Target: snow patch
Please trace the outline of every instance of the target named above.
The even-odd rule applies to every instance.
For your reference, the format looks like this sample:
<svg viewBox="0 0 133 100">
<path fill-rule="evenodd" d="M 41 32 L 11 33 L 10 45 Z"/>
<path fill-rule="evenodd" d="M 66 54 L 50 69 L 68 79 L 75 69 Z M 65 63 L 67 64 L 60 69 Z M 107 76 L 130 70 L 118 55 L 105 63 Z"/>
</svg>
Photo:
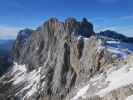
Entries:
<svg viewBox="0 0 133 100">
<path fill-rule="evenodd" d="M 22 94 L 20 93 L 24 93 L 25 90 L 26 92 L 26 93 L 23 97 L 23 99 L 27 99 L 33 95 L 37 92 L 39 87 L 37 86 L 39 86 L 41 74 L 40 75 L 41 69 L 41 67 L 38 68 L 30 72 L 27 72 L 26 66 L 24 65 L 19 65 L 16 63 L 15 62 L 12 70 L 11 75 L 13 75 L 13 77 L 10 81 L 14 82 L 13 83 L 13 85 L 19 85 L 20 83 L 24 83 L 24 87 L 17 93 L 16 92 L 16 96 Z"/>
<path fill-rule="evenodd" d="M 108 47 L 107 50 L 112 53 L 117 55 L 122 58 L 125 59 L 128 57 L 128 53 L 121 50 L 122 49 L 112 47 Z"/>
<path fill-rule="evenodd" d="M 122 42 L 118 41 L 106 41 L 106 46 L 108 51 L 114 54 L 118 55 L 119 58 L 126 59 L 129 54 L 133 53 L 133 44 L 129 43 Z"/>
<path fill-rule="evenodd" d="M 89 38 L 82 36 L 78 36 L 77 39 L 79 40 L 83 39 L 85 41 L 89 40 Z"/>
<path fill-rule="evenodd" d="M 118 41 L 107 41 L 108 44 L 120 44 L 120 42 Z"/>
<path fill-rule="evenodd" d="M 13 74 L 18 71 L 24 73 L 27 71 L 26 66 L 24 65 L 19 65 L 15 62 L 12 70 L 12 74 Z"/>
<path fill-rule="evenodd" d="M 128 100 L 133 100 L 133 95 L 129 96 L 125 99 Z"/>
<path fill-rule="evenodd" d="M 38 87 L 40 80 L 40 72 L 41 68 L 37 69 L 39 70 L 35 70 L 27 74 L 29 75 L 25 75 L 28 77 L 26 78 L 28 83 L 28 85 L 23 89 L 21 90 L 23 91 L 27 90 L 26 89 L 24 89 L 29 87 L 29 89 L 30 89 L 24 97 L 24 98 L 32 96 L 32 94 L 36 93 L 38 89 Z"/>
<path fill-rule="evenodd" d="M 76 96 L 75 96 L 70 100 L 76 100 L 80 97 L 82 97 L 83 99 L 83 97 L 86 93 L 89 88 L 90 84 L 87 85 L 82 88 L 77 92 Z"/>
<path fill-rule="evenodd" d="M 128 84 L 133 84 L 133 77 L 132 79 L 133 73 L 133 66 L 127 65 L 123 65 L 122 68 L 119 69 L 110 73 L 108 73 L 107 77 L 106 82 L 109 83 L 108 87 L 107 87 L 103 89 L 97 93 L 96 94 L 100 96 L 103 96 L 115 89 L 119 88 L 123 86 L 130 85 Z"/>
</svg>

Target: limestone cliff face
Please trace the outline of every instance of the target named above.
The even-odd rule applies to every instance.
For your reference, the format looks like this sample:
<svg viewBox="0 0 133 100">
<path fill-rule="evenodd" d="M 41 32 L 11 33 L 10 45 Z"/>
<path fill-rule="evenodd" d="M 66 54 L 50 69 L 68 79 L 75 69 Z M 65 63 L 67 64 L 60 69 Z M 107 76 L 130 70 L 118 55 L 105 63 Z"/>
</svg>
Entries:
<svg viewBox="0 0 133 100">
<path fill-rule="evenodd" d="M 1 79 L 0 83 L 2 84 L 0 87 L 4 91 L 0 91 L 1 97 L 2 99 L 6 94 L 5 100 L 9 99 L 18 100 L 56 100 L 63 99 L 75 86 L 79 84 L 80 80 L 84 79 L 85 80 L 92 76 L 96 73 L 101 70 L 104 65 L 110 63 L 110 56 L 108 56 L 105 48 L 102 48 L 102 43 L 95 35 L 93 29 L 93 25 L 84 18 L 80 23 L 73 18 L 69 18 L 64 22 L 59 22 L 56 18 L 52 18 L 47 21 L 41 26 L 36 30 L 28 30 L 20 31 L 20 34 L 18 36 L 13 48 L 13 60 L 15 63 L 12 69 L 3 77 Z M 4 86 L 6 86 L 6 90 L 4 90 Z"/>
<path fill-rule="evenodd" d="M 27 64 L 31 70 L 35 68 L 34 67 L 43 65 L 43 64 L 46 60 L 48 56 L 48 52 L 50 48 L 52 49 L 55 47 L 53 46 L 58 46 L 60 42 L 64 41 L 69 42 L 71 41 L 71 35 L 73 35 L 76 33 L 77 35 L 81 35 L 89 37 L 92 35 L 94 35 L 93 27 L 91 23 L 87 22 L 88 21 L 84 19 L 82 22 L 75 21 L 77 20 L 73 18 L 68 18 L 64 23 L 59 21 L 55 18 L 51 18 L 51 19 L 43 24 L 38 30 L 34 31 L 26 29 L 26 30 L 20 32 L 18 36 L 15 44 L 13 50 L 13 54 L 14 60 L 20 63 L 21 64 Z M 33 67 L 33 68 L 31 67 L 32 65 Z M 28 38 L 30 39 L 25 39 Z M 27 34 L 24 34 L 25 33 Z"/>
</svg>

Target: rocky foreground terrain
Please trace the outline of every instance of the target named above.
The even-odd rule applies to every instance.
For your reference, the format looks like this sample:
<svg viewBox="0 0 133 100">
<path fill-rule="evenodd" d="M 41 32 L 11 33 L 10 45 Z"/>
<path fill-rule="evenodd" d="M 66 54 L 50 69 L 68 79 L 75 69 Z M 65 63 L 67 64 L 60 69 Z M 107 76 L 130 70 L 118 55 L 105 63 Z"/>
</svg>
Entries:
<svg viewBox="0 0 133 100">
<path fill-rule="evenodd" d="M 19 32 L 18 36 L 13 46 L 12 53 L 12 60 L 13 64 L 10 68 L 9 71 L 0 78 L 0 100 L 133 100 L 133 77 L 133 60 L 132 51 L 127 48 L 124 48 L 123 43 L 113 40 L 110 41 L 103 39 L 96 35 L 93 29 L 93 25 L 89 22 L 85 18 L 80 22 L 73 18 L 69 18 L 62 22 L 55 18 L 51 18 L 42 25 L 35 30 L 26 29 Z M 122 47 L 120 48 L 116 47 L 108 44 L 114 44 Z"/>
</svg>

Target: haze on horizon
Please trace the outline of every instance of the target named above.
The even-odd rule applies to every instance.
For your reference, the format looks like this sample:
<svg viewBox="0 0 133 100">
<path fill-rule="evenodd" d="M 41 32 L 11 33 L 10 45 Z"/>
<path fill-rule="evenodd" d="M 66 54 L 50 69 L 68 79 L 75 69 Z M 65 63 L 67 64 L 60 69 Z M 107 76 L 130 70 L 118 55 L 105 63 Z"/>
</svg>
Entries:
<svg viewBox="0 0 133 100">
<path fill-rule="evenodd" d="M 97 32 L 102 31 L 108 29 L 113 30 L 128 36 L 132 36 L 133 38 L 133 9 L 132 4 L 133 6 L 133 0 L 0 0 L 0 39 L 11 39 L 16 37 L 17 33 L 20 29 L 27 28 L 35 28 L 45 21 L 51 17 L 56 17 L 60 20 L 64 20 L 68 17 L 74 16 L 77 20 L 81 20 L 84 16 L 85 17 L 91 22 L 94 24 L 95 30 Z"/>
</svg>

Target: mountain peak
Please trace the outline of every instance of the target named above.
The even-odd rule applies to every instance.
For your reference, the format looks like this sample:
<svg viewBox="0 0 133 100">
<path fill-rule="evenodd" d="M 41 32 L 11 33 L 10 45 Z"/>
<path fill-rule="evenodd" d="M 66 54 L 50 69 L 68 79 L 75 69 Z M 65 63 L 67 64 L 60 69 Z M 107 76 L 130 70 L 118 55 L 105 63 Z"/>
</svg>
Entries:
<svg viewBox="0 0 133 100">
<path fill-rule="evenodd" d="M 78 21 L 74 18 L 69 18 L 62 22 L 55 18 L 51 18 L 47 21 L 40 27 L 35 30 L 25 29 L 20 31 L 14 45 L 12 50 L 13 64 L 7 74 L 3 75 L 5 76 L 0 79 L 0 90 L 1 88 L 0 94 L 5 94 L 0 96 L 0 98 L 7 100 L 13 99 L 14 100 L 18 99 L 31 100 L 78 100 L 84 96 L 86 100 L 92 96 L 99 99 L 100 100 L 104 100 L 100 97 L 103 92 L 99 92 L 106 87 L 108 91 L 109 82 L 106 81 L 107 78 L 109 78 L 111 72 L 114 78 L 115 73 L 113 71 L 119 68 L 119 63 L 124 59 L 120 59 L 122 56 L 125 60 L 128 55 L 125 50 L 119 48 L 119 49 L 112 48 L 113 43 L 119 46 L 119 43 L 115 41 L 104 41 L 96 36 L 93 29 L 93 25 L 84 17 L 82 21 Z M 124 76 L 125 71 L 120 72 L 121 71 L 116 71 Z M 114 100 L 115 96 L 110 95 L 110 100 Z M 122 95 L 118 90 L 116 96 Z M 129 66 L 126 66 L 127 71 L 130 70 Z M 110 47 L 106 43 L 111 44 Z M 109 88 L 109 92 L 113 90 Z M 114 79 L 112 82 L 116 81 Z M 124 63 L 121 64 L 124 66 Z M 82 88 L 82 86 L 86 86 Z M 96 100 L 98 99 L 91 99 Z"/>
</svg>

